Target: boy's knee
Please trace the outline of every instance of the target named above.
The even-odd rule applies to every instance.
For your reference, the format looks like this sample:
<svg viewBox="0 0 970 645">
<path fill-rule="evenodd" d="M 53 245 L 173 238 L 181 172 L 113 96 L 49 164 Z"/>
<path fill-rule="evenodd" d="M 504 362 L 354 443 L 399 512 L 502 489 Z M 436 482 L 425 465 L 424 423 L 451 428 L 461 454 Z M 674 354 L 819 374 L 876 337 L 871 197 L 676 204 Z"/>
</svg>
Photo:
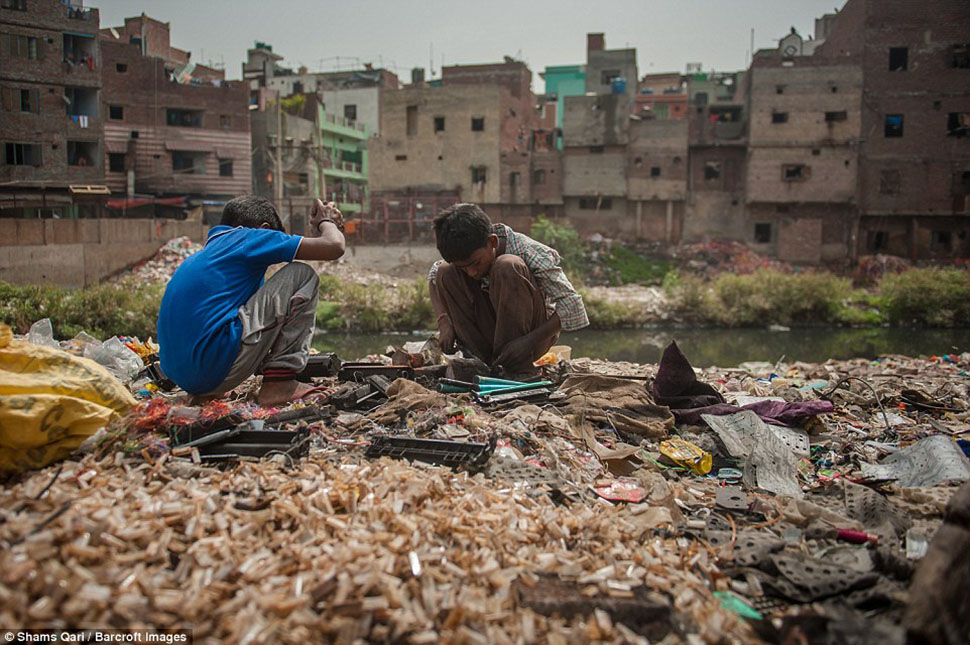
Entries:
<svg viewBox="0 0 970 645">
<path fill-rule="evenodd" d="M 308 283 L 319 284 L 319 277 L 316 271 L 308 264 L 301 262 L 291 262 L 280 269 L 278 273 L 290 276 L 301 283 Z"/>
<path fill-rule="evenodd" d="M 527 276 L 530 272 L 524 260 L 519 256 L 512 254 L 503 254 L 496 258 L 490 272 L 490 280 L 499 279 L 507 277 L 522 276 Z"/>
</svg>

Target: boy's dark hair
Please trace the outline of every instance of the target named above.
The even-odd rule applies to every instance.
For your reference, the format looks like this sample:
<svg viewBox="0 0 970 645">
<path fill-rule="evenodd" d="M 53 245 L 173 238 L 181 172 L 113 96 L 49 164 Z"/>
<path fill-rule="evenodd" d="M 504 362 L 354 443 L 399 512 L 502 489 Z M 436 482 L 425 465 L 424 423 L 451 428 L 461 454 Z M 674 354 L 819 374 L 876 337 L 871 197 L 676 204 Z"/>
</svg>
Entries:
<svg viewBox="0 0 970 645">
<path fill-rule="evenodd" d="M 469 203 L 458 203 L 444 210 L 434 220 L 434 230 L 437 247 L 443 259 L 447 262 L 463 261 L 469 258 L 474 251 L 485 246 L 490 232 L 491 220 L 477 204 Z"/>
<path fill-rule="evenodd" d="M 285 231 L 280 218 L 272 202 L 264 198 L 253 195 L 245 195 L 231 200 L 225 204 L 220 224 L 235 227 L 261 228 L 264 223 L 269 225 L 272 230 Z"/>
</svg>

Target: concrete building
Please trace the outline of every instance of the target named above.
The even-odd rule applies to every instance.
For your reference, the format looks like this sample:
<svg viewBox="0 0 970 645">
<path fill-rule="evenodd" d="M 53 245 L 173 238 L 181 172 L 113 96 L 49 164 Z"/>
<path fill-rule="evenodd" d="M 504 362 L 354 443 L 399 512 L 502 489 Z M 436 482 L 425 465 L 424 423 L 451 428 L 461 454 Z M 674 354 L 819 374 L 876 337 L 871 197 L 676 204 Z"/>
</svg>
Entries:
<svg viewBox="0 0 970 645">
<path fill-rule="evenodd" d="M 125 27 L 101 30 L 101 46 L 105 64 L 102 108 L 105 115 L 105 182 L 113 191 L 133 200 L 139 196 L 166 197 L 186 197 L 188 206 L 216 202 L 212 207 L 216 213 L 222 207 L 217 203 L 252 191 L 248 89 L 243 82 L 225 82 L 223 71 L 192 64 L 187 53 L 170 47 L 168 25 L 143 16 L 126 20 Z M 125 210 L 143 202 L 122 200 L 118 207 Z"/>
<path fill-rule="evenodd" d="M 860 65 L 863 77 L 858 193 L 859 219 L 856 252 L 861 253 L 889 253 L 918 258 L 963 257 L 970 255 L 970 67 L 970 4 L 959 0 L 876 2 L 872 0 L 849 0 L 838 14 L 829 21 L 825 40 L 814 54 Z"/>
<path fill-rule="evenodd" d="M 742 71 L 726 73 L 696 73 L 688 77 L 689 114 L 688 121 L 688 138 L 689 152 L 687 176 L 688 186 L 688 201 L 683 230 L 684 240 L 689 242 L 716 239 L 742 239 L 747 220 L 744 199 L 747 141 L 747 74 Z"/>
<path fill-rule="evenodd" d="M 686 80 L 678 73 L 649 74 L 642 77 L 639 82 L 637 90 L 634 109 L 636 114 L 646 118 L 684 120 L 688 115 L 688 97 Z"/>
<path fill-rule="evenodd" d="M 758 246 L 763 251 L 789 261 L 811 263 L 848 257 L 853 247 L 857 214 L 858 154 L 861 136 L 862 70 L 860 66 L 820 56 L 816 47 L 813 55 L 799 55 L 792 52 L 809 50 L 799 44 L 801 37 L 794 31 L 780 41 L 778 49 L 758 52 L 750 68 L 749 127 L 746 184 L 747 222 L 741 239 Z"/>
<path fill-rule="evenodd" d="M 636 238 L 664 242 L 668 244 L 679 242 L 682 238 L 687 196 L 688 176 L 688 121 L 681 119 L 648 119 L 632 118 L 630 125 L 630 137 L 627 158 L 627 185 L 628 217 L 633 219 Z"/>
<path fill-rule="evenodd" d="M 249 81 L 253 98 L 257 89 L 263 87 L 280 93 L 285 97 L 297 94 L 315 94 L 319 96 L 328 115 L 338 117 L 364 125 L 370 134 L 378 134 L 380 125 L 381 97 L 384 91 L 399 89 L 398 77 L 391 71 L 384 69 L 375 69 L 369 64 L 358 70 L 310 73 L 304 66 L 295 71 L 278 64 L 282 57 L 272 52 L 272 47 L 264 43 L 256 43 L 255 47 L 247 51 L 247 62 L 243 64 L 243 78 Z"/>
<path fill-rule="evenodd" d="M 366 144 L 369 134 L 364 124 L 326 113 L 323 102 L 317 94 L 296 94 L 282 99 L 280 115 L 276 109 L 277 93 L 262 88 L 263 98 L 258 102 L 264 109 L 251 111 L 253 154 L 254 193 L 276 201 L 278 196 L 276 183 L 281 176 L 283 183 L 281 213 L 286 218 L 304 214 L 312 200 L 319 196 L 336 202 L 345 215 L 360 214 L 367 203 L 368 152 Z M 303 218 L 292 218 L 293 230 L 302 230 Z M 283 169 L 276 167 L 278 141 L 281 146 L 279 158 Z M 282 128 L 282 138 L 277 137 L 277 122 Z"/>
<path fill-rule="evenodd" d="M 605 94 L 624 91 L 631 93 L 636 93 L 638 78 L 636 56 L 636 49 L 632 48 L 609 50 L 605 49 L 605 36 L 601 33 L 588 33 L 587 38 L 586 93 Z"/>
<path fill-rule="evenodd" d="M 443 204 L 461 199 L 481 203 L 495 220 L 510 222 L 549 210 L 533 198 L 533 182 L 541 175 L 540 193 L 547 197 L 546 187 L 555 169 L 547 158 L 533 168 L 530 144 L 537 119 L 536 98 L 531 89 L 531 72 L 524 63 L 507 58 L 504 63 L 444 67 L 440 84 L 417 83 L 384 95 L 379 136 L 370 141 L 372 171 L 371 180 L 375 217 L 381 218 L 387 204 L 407 202 L 412 212 L 392 216 L 396 220 L 413 219 L 418 210 L 425 227 L 433 213 L 427 207 L 433 197 Z"/>
<path fill-rule="evenodd" d="M 99 215 L 108 190 L 104 187 L 103 145 L 104 114 L 100 106 L 102 87 L 102 53 L 98 43 L 99 14 L 97 10 L 64 4 L 58 0 L 11 0 L 0 3 L 0 217 L 95 217 Z"/>
</svg>

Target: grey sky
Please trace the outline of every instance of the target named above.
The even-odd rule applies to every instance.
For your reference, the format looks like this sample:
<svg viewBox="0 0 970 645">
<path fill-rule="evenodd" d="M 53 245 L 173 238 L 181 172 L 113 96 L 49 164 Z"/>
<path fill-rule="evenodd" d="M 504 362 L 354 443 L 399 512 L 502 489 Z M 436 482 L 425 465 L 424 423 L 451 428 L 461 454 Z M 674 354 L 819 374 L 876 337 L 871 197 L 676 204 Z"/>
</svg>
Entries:
<svg viewBox="0 0 970 645">
<path fill-rule="evenodd" d="M 605 31 L 607 48 L 636 47 L 640 73 L 684 70 L 687 62 L 702 62 L 704 69 L 732 70 L 746 67 L 751 28 L 755 28 L 755 49 L 771 46 L 794 25 L 804 36 L 812 33 L 815 18 L 842 5 L 842 0 L 506 0 L 463 0 L 437 1 L 395 0 L 169 0 L 88 0 L 85 5 L 99 7 L 102 27 L 121 25 L 125 17 L 143 13 L 172 25 L 173 45 L 193 52 L 193 61 L 224 63 L 228 78 L 239 78 L 246 51 L 257 40 L 268 42 L 293 68 L 304 64 L 312 71 L 353 68 L 368 62 L 392 69 L 407 83 L 412 66 L 428 67 L 433 50 L 433 68 L 438 75 L 443 60 L 446 65 L 499 62 L 505 54 L 525 60 L 534 73 L 534 91 L 543 92 L 543 84 L 537 73 L 549 65 L 579 64 L 585 62 L 585 33 Z"/>
</svg>

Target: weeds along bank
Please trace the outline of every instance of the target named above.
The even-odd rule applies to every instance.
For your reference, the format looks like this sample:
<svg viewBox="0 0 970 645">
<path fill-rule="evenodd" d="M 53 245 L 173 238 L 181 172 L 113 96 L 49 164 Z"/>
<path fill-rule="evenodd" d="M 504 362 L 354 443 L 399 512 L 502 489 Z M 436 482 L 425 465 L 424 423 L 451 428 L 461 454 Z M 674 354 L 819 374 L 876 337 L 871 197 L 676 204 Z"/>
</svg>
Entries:
<svg viewBox="0 0 970 645">
<path fill-rule="evenodd" d="M 869 326 L 887 324 L 906 326 L 945 327 L 966 326 L 970 320 L 970 272 L 954 268 L 919 268 L 883 277 L 871 289 L 853 288 L 850 280 L 826 272 L 791 274 L 766 268 L 747 275 L 724 273 L 709 277 L 673 270 L 667 272 L 657 287 L 581 287 L 593 328 L 610 329 L 669 323 L 733 327 L 779 325 L 838 325 Z M 82 330 L 102 339 L 115 335 L 155 336 L 155 320 L 165 284 L 140 284 L 130 279 L 85 289 L 72 290 L 43 285 L 18 286 L 0 282 L 0 320 L 12 326 L 17 333 L 25 333 L 32 322 L 42 318 L 51 318 L 57 337 L 72 337 Z M 434 323 L 425 278 L 391 284 L 360 284 L 322 274 L 317 327 L 335 331 L 379 331 L 433 329 Z"/>
</svg>

